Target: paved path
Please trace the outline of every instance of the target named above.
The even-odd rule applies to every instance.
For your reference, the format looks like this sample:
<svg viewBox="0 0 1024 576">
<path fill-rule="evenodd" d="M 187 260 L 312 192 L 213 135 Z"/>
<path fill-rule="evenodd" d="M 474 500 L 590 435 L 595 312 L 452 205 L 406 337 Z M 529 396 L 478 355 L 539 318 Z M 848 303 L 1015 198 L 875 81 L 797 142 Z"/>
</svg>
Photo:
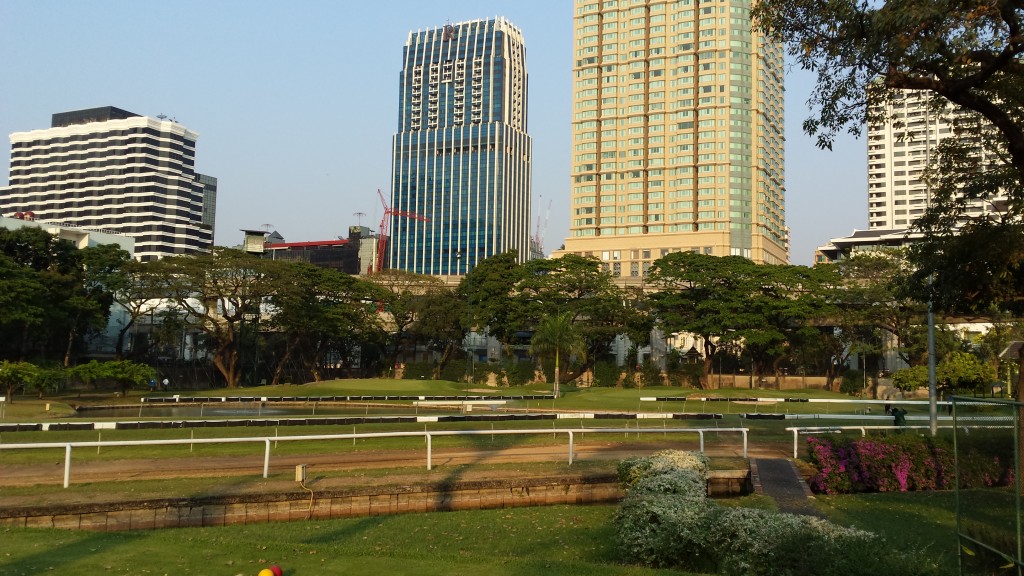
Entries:
<svg viewBox="0 0 1024 576">
<path fill-rule="evenodd" d="M 825 518 L 823 514 L 819 512 L 809 499 L 813 497 L 803 479 L 798 475 L 794 466 L 790 460 L 779 458 L 756 458 L 751 460 L 752 472 L 756 492 L 769 496 L 775 500 L 781 512 Z"/>
</svg>

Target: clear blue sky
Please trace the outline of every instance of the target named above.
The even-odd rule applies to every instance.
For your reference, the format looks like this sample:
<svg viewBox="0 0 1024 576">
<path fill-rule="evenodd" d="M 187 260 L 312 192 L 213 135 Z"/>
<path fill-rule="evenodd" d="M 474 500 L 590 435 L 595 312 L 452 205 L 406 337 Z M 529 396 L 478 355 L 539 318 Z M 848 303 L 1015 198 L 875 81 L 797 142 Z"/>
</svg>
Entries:
<svg viewBox="0 0 1024 576">
<path fill-rule="evenodd" d="M 196 170 L 220 178 L 215 243 L 232 246 L 241 242 L 240 229 L 270 225 L 291 242 L 341 237 L 356 222 L 376 228 L 383 212 L 376 190 L 389 191 L 391 138 L 397 126 L 398 75 L 407 32 L 466 20 L 505 16 L 524 31 L 529 77 L 529 130 L 534 142 L 534 225 L 548 213 L 544 245 L 547 252 L 560 246 L 568 232 L 571 95 L 572 91 L 572 2 L 568 0 L 382 0 L 377 2 L 299 1 L 292 2 L 185 0 L 171 2 L 0 0 L 0 60 L 3 64 L 3 87 L 0 91 L 0 183 L 8 184 L 9 133 L 47 127 L 54 112 L 110 105 L 148 116 L 167 114 L 198 133 Z M 790 72 L 787 78 L 786 135 L 787 223 L 791 230 L 793 263 L 810 265 L 815 246 L 867 225 L 866 173 L 864 140 L 841 139 L 833 152 L 819 151 L 800 130 L 811 79 L 804 73 Z"/>
</svg>

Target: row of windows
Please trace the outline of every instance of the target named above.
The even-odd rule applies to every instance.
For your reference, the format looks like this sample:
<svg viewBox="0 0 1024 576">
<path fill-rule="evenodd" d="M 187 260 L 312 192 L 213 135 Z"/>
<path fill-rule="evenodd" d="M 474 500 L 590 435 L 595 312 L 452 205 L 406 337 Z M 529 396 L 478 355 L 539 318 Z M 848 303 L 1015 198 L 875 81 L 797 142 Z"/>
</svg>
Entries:
<svg viewBox="0 0 1024 576">
<path fill-rule="evenodd" d="M 147 127 L 145 128 L 135 128 L 127 130 L 115 130 L 75 135 L 70 135 L 36 140 L 17 142 L 11 147 L 50 147 L 59 145 L 94 141 L 114 137 L 136 136 L 142 134 L 152 136 L 164 141 L 177 142 L 190 142 L 194 147 L 194 141 L 186 140 L 183 136 L 169 132 L 162 132 Z"/>
<path fill-rule="evenodd" d="M 148 157 L 135 157 L 133 158 L 122 158 L 99 161 L 85 162 L 71 165 L 63 164 L 57 164 L 32 168 L 22 168 L 16 169 L 13 165 L 10 172 L 12 184 L 15 176 L 22 177 L 38 174 L 55 174 L 72 172 L 76 173 L 93 172 L 97 169 L 107 168 L 111 166 L 120 166 L 141 164 L 163 169 L 170 172 L 183 174 L 187 178 L 192 178 L 194 174 L 192 163 L 184 164 L 180 162 L 173 162 L 168 160 Z"/>
</svg>

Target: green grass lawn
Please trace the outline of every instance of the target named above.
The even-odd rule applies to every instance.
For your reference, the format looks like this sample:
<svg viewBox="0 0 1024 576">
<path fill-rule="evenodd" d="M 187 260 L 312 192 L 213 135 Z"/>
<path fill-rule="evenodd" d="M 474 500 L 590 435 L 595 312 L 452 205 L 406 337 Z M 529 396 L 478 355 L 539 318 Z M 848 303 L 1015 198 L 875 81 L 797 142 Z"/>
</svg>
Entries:
<svg viewBox="0 0 1024 576">
<path fill-rule="evenodd" d="M 0 529 L 0 538 L 4 543 L 0 558 L 3 574 L 85 574 L 254 575 L 273 562 L 279 564 L 287 576 L 339 574 L 405 575 L 530 576 L 679 575 L 683 572 L 624 566 L 617 563 L 610 522 L 615 506 L 559 506 L 405 515 L 338 520 L 115 533 L 100 533 L 29 529 Z"/>
<path fill-rule="evenodd" d="M 818 495 L 819 508 L 832 520 L 838 523 L 863 529 L 883 535 L 893 545 L 923 549 L 942 566 L 949 566 L 949 574 L 957 574 L 957 549 L 955 507 L 955 493 L 951 491 L 932 492 L 881 493 L 828 496 Z"/>
</svg>

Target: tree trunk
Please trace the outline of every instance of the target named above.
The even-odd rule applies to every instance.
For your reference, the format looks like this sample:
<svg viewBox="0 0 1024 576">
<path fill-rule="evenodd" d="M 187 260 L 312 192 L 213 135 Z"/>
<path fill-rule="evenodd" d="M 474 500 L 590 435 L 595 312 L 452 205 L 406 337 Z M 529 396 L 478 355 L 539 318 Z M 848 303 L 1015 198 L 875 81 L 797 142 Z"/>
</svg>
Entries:
<svg viewBox="0 0 1024 576">
<path fill-rule="evenodd" d="M 286 339 L 285 351 L 275 368 L 272 378 L 271 385 L 278 385 L 285 365 L 291 359 L 292 353 L 294 347 L 291 339 Z"/>
<path fill-rule="evenodd" d="M 124 342 L 127 331 L 133 327 L 135 323 L 135 319 L 133 317 L 127 324 L 118 331 L 117 337 L 115 343 L 115 359 L 123 359 L 123 354 Z"/>
</svg>

